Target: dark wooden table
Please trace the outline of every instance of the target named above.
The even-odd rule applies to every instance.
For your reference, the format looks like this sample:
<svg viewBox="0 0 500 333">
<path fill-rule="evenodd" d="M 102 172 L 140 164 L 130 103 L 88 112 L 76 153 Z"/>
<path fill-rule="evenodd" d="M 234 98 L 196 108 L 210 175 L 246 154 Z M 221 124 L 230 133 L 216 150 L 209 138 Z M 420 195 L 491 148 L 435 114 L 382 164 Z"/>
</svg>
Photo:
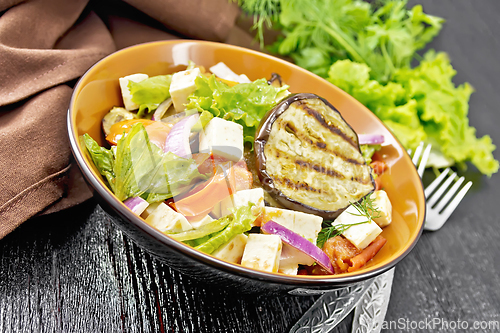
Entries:
<svg viewBox="0 0 500 333">
<path fill-rule="evenodd" d="M 173 271 L 144 252 L 119 231 L 96 203 L 91 200 L 79 206 L 56 214 L 32 219 L 0 241 L 0 332 L 283 332 L 287 332 L 317 297 L 258 297 L 240 296 L 222 289 L 211 288 Z M 492 324 L 500 322 L 500 176 L 496 175 L 489 179 L 470 169 L 465 175 L 474 182 L 474 186 L 444 228 L 437 232 L 425 232 L 414 249 L 396 268 L 393 290 L 386 320 L 398 324 L 400 328 L 387 331 L 428 331 L 425 327 L 421 330 L 416 327 L 432 320 L 448 323 L 450 328 L 466 321 L 472 327 L 474 320 Z M 500 36 L 500 0 L 424 0 L 424 11 L 447 18 L 447 22 L 439 37 L 432 43 L 432 47 L 448 52 L 457 71 L 456 83 L 469 82 L 477 89 L 470 102 L 470 121 L 480 135 L 489 133 L 496 144 L 500 144 Z M 333 332 L 349 332 L 352 320 L 351 314 Z M 438 326 L 440 332 L 456 331 Z M 499 331 L 485 329 L 477 331 Z"/>
</svg>

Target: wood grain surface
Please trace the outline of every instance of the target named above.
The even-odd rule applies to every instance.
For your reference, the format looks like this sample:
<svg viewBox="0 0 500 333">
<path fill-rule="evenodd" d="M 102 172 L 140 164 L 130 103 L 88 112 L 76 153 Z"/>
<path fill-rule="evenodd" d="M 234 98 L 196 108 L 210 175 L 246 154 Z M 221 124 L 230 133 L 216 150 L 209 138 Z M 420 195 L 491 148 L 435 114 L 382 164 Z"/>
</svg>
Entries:
<svg viewBox="0 0 500 333">
<path fill-rule="evenodd" d="M 140 249 L 118 230 L 93 199 L 82 205 L 56 214 L 34 218 L 0 241 L 0 332 L 251 332 L 276 333 L 287 332 L 317 297 L 262 297 L 240 296 L 226 290 L 213 288 L 176 273 Z M 454 322 L 500 322 L 500 176 L 482 177 L 471 167 L 465 174 L 467 178 L 474 181 L 474 186 L 446 225 L 439 232 L 425 232 L 414 249 L 396 268 L 392 294 L 386 318 L 387 323 L 416 323 L 437 320 L 450 323 L 448 329 L 441 328 L 433 331 L 446 332 L 465 331 L 451 328 Z M 500 0 L 420 0 L 409 4 L 423 3 L 425 11 L 448 19 L 444 29 L 430 47 L 448 52 L 458 73 L 455 80 L 457 84 L 467 81 L 476 88 L 470 103 L 470 123 L 477 128 L 478 135 L 490 134 L 496 144 L 500 144 L 500 91 L 500 36 Z M 332 332 L 350 332 L 352 318 L 351 314 Z M 425 328 L 396 327 L 386 332 L 431 331 Z M 490 327 L 476 331 L 498 332 Z"/>
</svg>

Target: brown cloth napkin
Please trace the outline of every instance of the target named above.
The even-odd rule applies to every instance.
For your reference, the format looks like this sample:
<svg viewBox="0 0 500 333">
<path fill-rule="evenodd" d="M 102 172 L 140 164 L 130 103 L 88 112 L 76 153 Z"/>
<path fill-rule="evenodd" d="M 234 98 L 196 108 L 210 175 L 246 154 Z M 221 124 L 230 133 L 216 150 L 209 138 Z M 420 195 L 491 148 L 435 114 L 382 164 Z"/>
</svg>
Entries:
<svg viewBox="0 0 500 333">
<path fill-rule="evenodd" d="M 0 239 L 28 219 L 38 214 L 50 213 L 76 205 L 90 198 L 92 194 L 85 184 L 79 171 L 72 158 L 66 128 L 66 114 L 74 83 L 84 72 L 100 59 L 121 48 L 143 42 L 176 38 L 189 38 L 231 42 L 247 38 L 233 26 L 239 14 L 238 6 L 228 0 L 110 0 L 106 1 L 70 0 L 5 0 L 0 2 Z"/>
</svg>

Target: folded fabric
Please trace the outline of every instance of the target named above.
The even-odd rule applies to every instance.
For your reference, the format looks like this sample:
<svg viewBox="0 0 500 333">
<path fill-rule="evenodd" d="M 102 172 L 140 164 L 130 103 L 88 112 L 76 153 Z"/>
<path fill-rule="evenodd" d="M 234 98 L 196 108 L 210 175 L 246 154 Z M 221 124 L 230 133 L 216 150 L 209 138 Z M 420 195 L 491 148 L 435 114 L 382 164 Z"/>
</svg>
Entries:
<svg viewBox="0 0 500 333">
<path fill-rule="evenodd" d="M 237 6 L 227 0 L 139 0 L 90 2 L 86 0 L 40 0 L 26 1 L 12 0 L 0 3 L 0 193 L 0 239 L 28 219 L 38 214 L 51 213 L 81 203 L 92 196 L 71 156 L 66 129 L 66 114 L 74 83 L 86 70 L 103 57 L 121 48 L 143 42 L 176 38 L 189 38 L 224 41 L 234 37 L 232 31 L 239 12 Z"/>
</svg>

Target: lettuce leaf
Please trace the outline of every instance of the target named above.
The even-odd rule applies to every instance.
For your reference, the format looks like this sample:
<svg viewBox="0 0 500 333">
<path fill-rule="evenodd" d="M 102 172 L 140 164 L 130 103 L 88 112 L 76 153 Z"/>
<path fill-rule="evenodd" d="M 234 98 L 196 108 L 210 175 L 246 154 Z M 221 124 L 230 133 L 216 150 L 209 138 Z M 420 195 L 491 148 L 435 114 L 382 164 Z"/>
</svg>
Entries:
<svg viewBox="0 0 500 333">
<path fill-rule="evenodd" d="M 123 201 L 130 197 L 140 196 L 151 203 L 165 200 L 181 193 L 190 188 L 190 184 L 197 180 L 207 178 L 199 173 L 196 162 L 192 159 L 181 158 L 170 152 L 165 153 L 158 147 L 150 142 L 146 130 L 141 122 L 133 125 L 129 132 L 119 140 L 114 155 L 112 151 L 100 146 L 87 133 L 83 137 L 87 149 L 100 173 L 108 180 L 111 189 L 119 200 Z"/>
<path fill-rule="evenodd" d="M 400 69 L 395 72 L 392 81 L 385 84 L 370 79 L 368 65 L 345 60 L 338 61 L 330 67 L 328 80 L 351 95 L 366 106 L 384 122 L 407 149 L 415 149 L 422 140 L 433 144 L 433 151 L 428 166 L 444 167 L 443 160 L 462 165 L 469 160 L 481 172 L 489 176 L 498 171 L 499 163 L 494 158 L 492 153 L 495 149 L 490 137 L 486 135 L 480 138 L 476 138 L 476 130 L 468 124 L 468 102 L 473 89 L 467 82 L 457 87 L 452 81 L 455 72 L 446 54 L 430 51 L 425 54 L 421 63 L 413 69 L 407 68 Z"/>
<path fill-rule="evenodd" d="M 97 169 L 100 173 L 107 181 L 112 191 L 114 187 L 115 172 L 114 174 L 114 156 L 112 151 L 100 146 L 95 140 L 86 133 L 80 137 L 81 142 L 82 146 L 86 147 L 88 153 Z"/>
<path fill-rule="evenodd" d="M 169 234 L 170 237 L 180 241 L 186 241 L 200 239 L 205 238 L 205 237 L 220 231 L 226 227 L 232 220 L 229 218 L 221 218 L 211 222 L 204 225 L 199 228 L 186 231 L 178 233 Z"/>
<path fill-rule="evenodd" d="M 128 86 L 130 92 L 132 96 L 132 101 L 140 106 L 137 114 L 140 119 L 142 117 L 147 109 L 148 113 L 155 110 L 161 103 L 170 97 L 170 93 L 169 91 L 172 78 L 172 75 L 161 75 L 157 76 L 154 76 L 139 82 L 129 81 Z"/>
<path fill-rule="evenodd" d="M 375 153 L 376 152 L 381 149 L 381 145 L 373 145 L 363 144 L 365 145 L 360 145 L 360 149 L 363 157 L 367 164 L 369 164 L 372 162 L 372 158 Z"/>
<path fill-rule="evenodd" d="M 229 220 L 229 224 L 221 231 L 216 233 L 211 237 L 197 246 L 195 248 L 203 252 L 210 254 L 229 241 L 233 237 L 237 235 L 248 231 L 252 228 L 252 224 L 257 217 L 253 215 L 251 210 L 252 204 L 247 205 L 249 206 L 243 206 L 234 211 L 233 214 L 228 215 L 218 220 Z"/>
<path fill-rule="evenodd" d="M 261 119 L 279 100 L 286 95 L 288 86 L 277 88 L 269 85 L 265 79 L 261 79 L 248 83 L 241 83 L 231 87 L 224 83 L 216 79 L 215 74 L 210 77 L 200 76 L 196 78 L 195 83 L 197 87 L 194 93 L 189 96 L 189 101 L 185 108 L 189 109 L 193 108 L 202 112 L 209 111 L 213 116 L 222 118 L 233 121 L 242 125 L 244 130 L 245 141 L 253 142 L 254 136 Z"/>
</svg>

